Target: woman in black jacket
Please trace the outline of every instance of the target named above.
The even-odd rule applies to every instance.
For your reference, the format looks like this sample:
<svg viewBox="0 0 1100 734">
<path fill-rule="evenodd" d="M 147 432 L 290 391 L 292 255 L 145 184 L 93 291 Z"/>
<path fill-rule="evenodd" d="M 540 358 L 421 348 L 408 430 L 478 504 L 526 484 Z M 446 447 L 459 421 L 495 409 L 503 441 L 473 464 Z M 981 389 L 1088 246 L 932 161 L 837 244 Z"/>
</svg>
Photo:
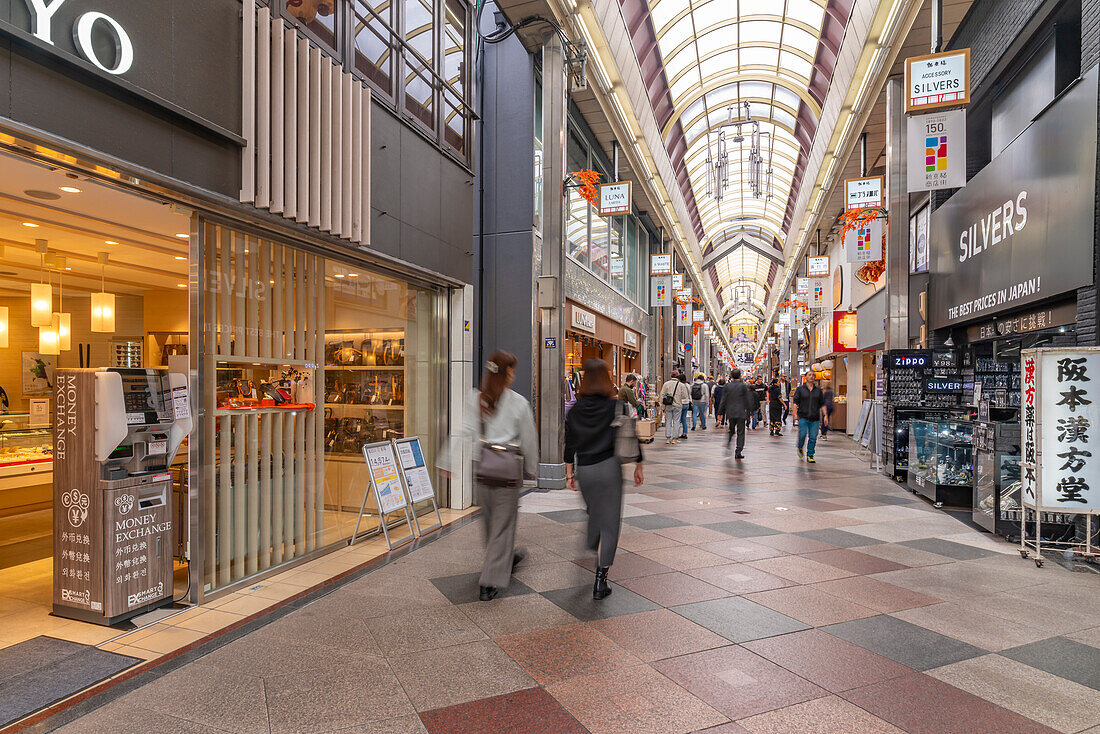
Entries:
<svg viewBox="0 0 1100 734">
<path fill-rule="evenodd" d="M 774 376 L 768 389 L 769 435 L 774 436 L 780 436 L 783 423 L 783 418 L 786 407 L 782 395 L 782 387 L 779 380 Z"/>
<path fill-rule="evenodd" d="M 612 424 L 617 415 L 624 412 L 624 405 L 616 399 L 608 365 L 600 359 L 588 359 L 585 364 L 577 401 L 566 417 L 564 457 L 568 487 L 576 492 L 579 487 L 587 506 L 588 520 L 587 545 L 598 552 L 593 598 L 600 601 L 613 591 L 606 580 L 616 552 L 622 514 L 623 473 L 621 464 L 615 453 L 616 432 Z M 635 487 L 643 482 L 642 457 L 639 447 L 634 473 Z"/>
</svg>

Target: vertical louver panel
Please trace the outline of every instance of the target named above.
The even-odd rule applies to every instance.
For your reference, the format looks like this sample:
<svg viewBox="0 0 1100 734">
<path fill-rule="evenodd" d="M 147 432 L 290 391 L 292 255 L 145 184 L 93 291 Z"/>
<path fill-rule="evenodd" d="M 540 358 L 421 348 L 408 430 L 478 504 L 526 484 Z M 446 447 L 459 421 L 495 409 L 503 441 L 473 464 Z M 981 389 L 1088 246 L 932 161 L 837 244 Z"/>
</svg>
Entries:
<svg viewBox="0 0 1100 734">
<path fill-rule="evenodd" d="M 243 154 L 241 200 L 359 245 L 369 245 L 370 159 L 370 89 L 326 56 L 266 7 L 256 8 L 247 3 L 244 15 L 243 126 L 247 144 Z"/>
</svg>

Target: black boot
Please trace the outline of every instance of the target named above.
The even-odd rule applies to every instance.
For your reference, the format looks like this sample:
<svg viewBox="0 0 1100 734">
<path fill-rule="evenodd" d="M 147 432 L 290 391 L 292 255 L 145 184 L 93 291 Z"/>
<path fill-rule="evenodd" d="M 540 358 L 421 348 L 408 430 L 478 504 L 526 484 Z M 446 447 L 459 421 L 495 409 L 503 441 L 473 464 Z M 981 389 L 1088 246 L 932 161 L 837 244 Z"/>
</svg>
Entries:
<svg viewBox="0 0 1100 734">
<path fill-rule="evenodd" d="M 479 601 L 487 601 L 491 600 L 497 596 L 498 590 L 496 587 L 486 586 L 481 586 L 480 588 Z"/>
<path fill-rule="evenodd" d="M 593 598 L 596 600 L 601 600 L 608 596 L 612 593 L 612 589 L 608 583 L 607 578 L 609 567 L 597 567 L 595 581 L 593 589 Z"/>
</svg>

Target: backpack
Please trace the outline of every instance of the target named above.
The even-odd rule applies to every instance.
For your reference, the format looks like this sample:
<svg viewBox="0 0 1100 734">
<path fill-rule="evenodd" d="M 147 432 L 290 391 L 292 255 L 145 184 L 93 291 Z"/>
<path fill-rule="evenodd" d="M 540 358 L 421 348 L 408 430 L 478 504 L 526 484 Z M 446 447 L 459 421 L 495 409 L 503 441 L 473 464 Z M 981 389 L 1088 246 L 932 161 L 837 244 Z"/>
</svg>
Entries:
<svg viewBox="0 0 1100 734">
<path fill-rule="evenodd" d="M 691 396 L 692 400 L 699 401 L 703 399 L 703 383 L 694 383 L 691 388 Z"/>
</svg>

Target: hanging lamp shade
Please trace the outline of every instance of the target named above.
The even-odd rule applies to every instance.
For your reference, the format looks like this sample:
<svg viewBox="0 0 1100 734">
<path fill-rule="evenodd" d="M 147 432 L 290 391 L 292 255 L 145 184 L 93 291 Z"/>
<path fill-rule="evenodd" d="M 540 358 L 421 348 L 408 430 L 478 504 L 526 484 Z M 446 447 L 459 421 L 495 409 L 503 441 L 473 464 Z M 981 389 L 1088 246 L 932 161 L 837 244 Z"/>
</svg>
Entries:
<svg viewBox="0 0 1100 734">
<path fill-rule="evenodd" d="M 91 331 L 98 333 L 112 333 L 115 329 L 115 295 L 107 292 L 91 293 Z"/>
<path fill-rule="evenodd" d="M 54 322 L 57 326 L 58 346 L 60 351 L 67 351 L 71 349 L 71 313 L 59 312 L 54 314 Z"/>
<path fill-rule="evenodd" d="M 3 305 L 0 309 L 0 348 L 8 348 L 9 344 L 9 307 Z"/>
<path fill-rule="evenodd" d="M 31 292 L 30 301 L 31 309 L 30 313 L 31 325 L 37 327 L 51 327 L 53 314 L 52 309 L 52 286 L 47 283 L 31 284 Z"/>
<path fill-rule="evenodd" d="M 59 318 L 55 315 L 51 315 L 51 325 L 39 328 L 39 353 L 43 355 L 56 355 L 60 354 L 58 333 L 59 331 Z"/>
</svg>

